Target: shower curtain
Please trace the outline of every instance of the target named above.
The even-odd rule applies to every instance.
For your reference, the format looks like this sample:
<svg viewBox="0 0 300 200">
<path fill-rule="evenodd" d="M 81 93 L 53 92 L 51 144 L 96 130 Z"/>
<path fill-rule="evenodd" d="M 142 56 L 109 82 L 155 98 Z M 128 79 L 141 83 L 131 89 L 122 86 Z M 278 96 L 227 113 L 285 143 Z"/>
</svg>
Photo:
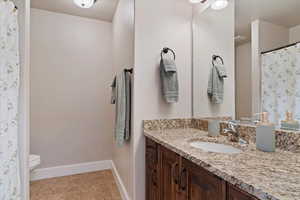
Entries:
<svg viewBox="0 0 300 200">
<path fill-rule="evenodd" d="M 297 120 L 300 120 L 300 44 L 294 46 L 283 49 L 265 54 L 262 55 L 262 89 L 261 93 L 262 97 L 262 108 L 264 112 L 268 112 L 270 116 L 270 121 L 279 126 L 281 120 L 285 119 L 285 112 L 292 112 Z"/>
<path fill-rule="evenodd" d="M 0 200 L 21 200 L 20 191 L 20 174 L 18 144 L 18 110 L 20 66 L 19 59 L 19 49 L 17 12 L 13 3 L 14 2 L 8 1 L 0 0 Z"/>
</svg>

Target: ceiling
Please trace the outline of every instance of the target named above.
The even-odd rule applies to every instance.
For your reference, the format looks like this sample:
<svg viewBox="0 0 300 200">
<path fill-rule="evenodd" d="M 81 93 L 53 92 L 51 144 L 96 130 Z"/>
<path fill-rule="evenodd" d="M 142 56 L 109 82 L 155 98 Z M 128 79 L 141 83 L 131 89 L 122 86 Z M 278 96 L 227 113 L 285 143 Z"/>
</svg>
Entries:
<svg viewBox="0 0 300 200">
<path fill-rule="evenodd" d="M 71 15 L 79 16 L 84 17 L 100 20 L 108 21 L 111 22 L 113 18 L 118 2 L 118 0 L 98 0 L 95 5 L 91 8 L 87 9 L 77 7 L 73 2 L 73 0 L 31 0 L 31 7 L 34 8 L 42 9 L 54 12 L 63 13 Z"/>
<path fill-rule="evenodd" d="M 275 24 L 284 26 L 288 28 L 295 26 L 300 24 L 300 0 L 236 0 L 236 29 L 235 31 L 237 35 L 245 36 L 248 41 L 251 39 L 251 21 L 258 19 L 261 19 Z"/>
<path fill-rule="evenodd" d="M 300 24 L 300 16 L 299 12 L 300 8 L 300 0 L 236 0 L 236 35 L 240 35 L 245 37 L 244 41 L 249 41 L 251 38 L 251 23 L 253 20 L 260 19 L 273 23 L 287 27 L 292 27 L 296 25 Z M 75 5 L 72 0 L 31 0 L 31 7 L 45 10 L 73 15 L 78 16 L 101 20 L 112 22 L 113 17 L 119 0 L 99 0 L 92 8 L 86 9 L 80 8 Z"/>
</svg>

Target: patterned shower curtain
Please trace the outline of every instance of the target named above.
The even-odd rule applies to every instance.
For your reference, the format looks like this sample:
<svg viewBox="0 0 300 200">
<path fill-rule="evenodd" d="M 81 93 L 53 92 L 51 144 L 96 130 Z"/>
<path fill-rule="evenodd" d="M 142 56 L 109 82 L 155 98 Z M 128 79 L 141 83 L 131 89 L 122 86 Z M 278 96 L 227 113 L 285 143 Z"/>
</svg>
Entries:
<svg viewBox="0 0 300 200">
<path fill-rule="evenodd" d="M 264 112 L 268 112 L 270 116 L 270 121 L 279 126 L 281 120 L 285 119 L 285 112 L 292 112 L 297 120 L 300 120 L 300 45 L 296 45 L 291 47 L 290 47 L 262 55 L 262 108 Z"/>
<path fill-rule="evenodd" d="M 20 180 L 18 142 L 18 110 L 19 88 L 20 65 L 19 62 L 19 49 L 17 12 L 15 9 L 15 5 L 10 1 L 0 0 L 0 200 L 20 200 Z"/>
</svg>

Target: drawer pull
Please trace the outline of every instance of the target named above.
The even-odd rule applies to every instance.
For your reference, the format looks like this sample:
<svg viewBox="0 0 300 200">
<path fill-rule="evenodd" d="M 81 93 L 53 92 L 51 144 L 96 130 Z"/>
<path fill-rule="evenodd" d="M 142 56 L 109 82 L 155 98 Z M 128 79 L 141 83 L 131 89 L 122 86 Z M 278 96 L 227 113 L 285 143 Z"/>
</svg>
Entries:
<svg viewBox="0 0 300 200">
<path fill-rule="evenodd" d="M 175 184 L 177 185 L 179 181 L 178 180 L 178 173 L 177 175 L 179 165 L 180 164 L 176 163 L 173 169 L 173 174 L 172 172 L 173 176 L 173 179 Z"/>
<path fill-rule="evenodd" d="M 152 172 L 151 177 L 152 175 L 151 180 L 152 178 L 152 184 L 155 186 L 157 186 L 157 171 L 155 168 Z"/>
<path fill-rule="evenodd" d="M 180 178 L 180 182 L 179 180 L 180 183 L 179 184 L 180 190 L 185 191 L 186 189 L 186 175 L 187 171 L 188 170 L 184 169 L 181 171 Z"/>
</svg>

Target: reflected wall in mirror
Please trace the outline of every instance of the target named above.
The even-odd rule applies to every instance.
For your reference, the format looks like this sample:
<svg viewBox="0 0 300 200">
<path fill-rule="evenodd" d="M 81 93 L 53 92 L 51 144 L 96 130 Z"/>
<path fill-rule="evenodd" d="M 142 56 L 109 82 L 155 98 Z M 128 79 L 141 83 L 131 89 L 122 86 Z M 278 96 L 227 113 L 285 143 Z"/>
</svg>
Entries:
<svg viewBox="0 0 300 200">
<path fill-rule="evenodd" d="M 268 112 L 270 122 L 278 126 L 285 125 L 291 129 L 297 128 L 300 120 L 300 44 L 296 43 L 300 41 L 300 17 L 299 13 L 300 5 L 300 0 L 250 0 L 229 1 L 228 8 L 217 11 L 213 10 L 208 6 L 203 5 L 196 7 L 193 22 L 193 105 L 194 117 L 231 116 L 235 119 L 256 121 L 257 113 Z M 217 87 L 216 92 L 223 91 L 223 97 L 221 103 L 217 104 L 213 102 L 207 92 L 213 66 L 211 61 L 212 55 L 219 55 L 223 58 L 227 76 L 223 81 L 223 87 Z"/>
<path fill-rule="evenodd" d="M 235 74 L 234 63 L 234 1 L 230 0 L 227 7 L 221 10 L 214 10 L 208 5 L 214 1 L 208 1 L 204 4 L 199 5 L 194 9 L 193 28 L 193 113 L 194 117 L 228 116 L 234 116 L 235 112 L 235 96 L 234 92 L 235 88 L 234 72 Z M 224 91 L 224 96 L 216 95 L 209 97 L 208 94 L 208 86 L 209 80 L 216 74 L 212 74 L 213 59 L 213 55 L 219 55 L 222 59 L 217 58 L 214 64 L 222 64 L 222 60 L 223 60 L 226 71 L 227 78 L 224 78 L 224 85 L 217 83 L 214 81 L 210 82 L 214 87 L 210 88 L 212 93 L 215 94 L 215 91 L 219 93 Z M 220 103 L 216 104 L 211 102 L 216 100 Z"/>
<path fill-rule="evenodd" d="M 238 0 L 236 4 L 235 48 L 236 66 L 236 118 L 256 118 L 256 113 L 268 112 L 270 122 L 278 126 L 286 126 L 291 129 L 299 127 L 300 113 L 300 46 L 296 43 L 300 41 L 300 16 L 298 12 L 300 8 L 300 0 L 287 0 L 283 1 L 279 0 L 254 0 L 250 1 L 246 0 Z"/>
</svg>

